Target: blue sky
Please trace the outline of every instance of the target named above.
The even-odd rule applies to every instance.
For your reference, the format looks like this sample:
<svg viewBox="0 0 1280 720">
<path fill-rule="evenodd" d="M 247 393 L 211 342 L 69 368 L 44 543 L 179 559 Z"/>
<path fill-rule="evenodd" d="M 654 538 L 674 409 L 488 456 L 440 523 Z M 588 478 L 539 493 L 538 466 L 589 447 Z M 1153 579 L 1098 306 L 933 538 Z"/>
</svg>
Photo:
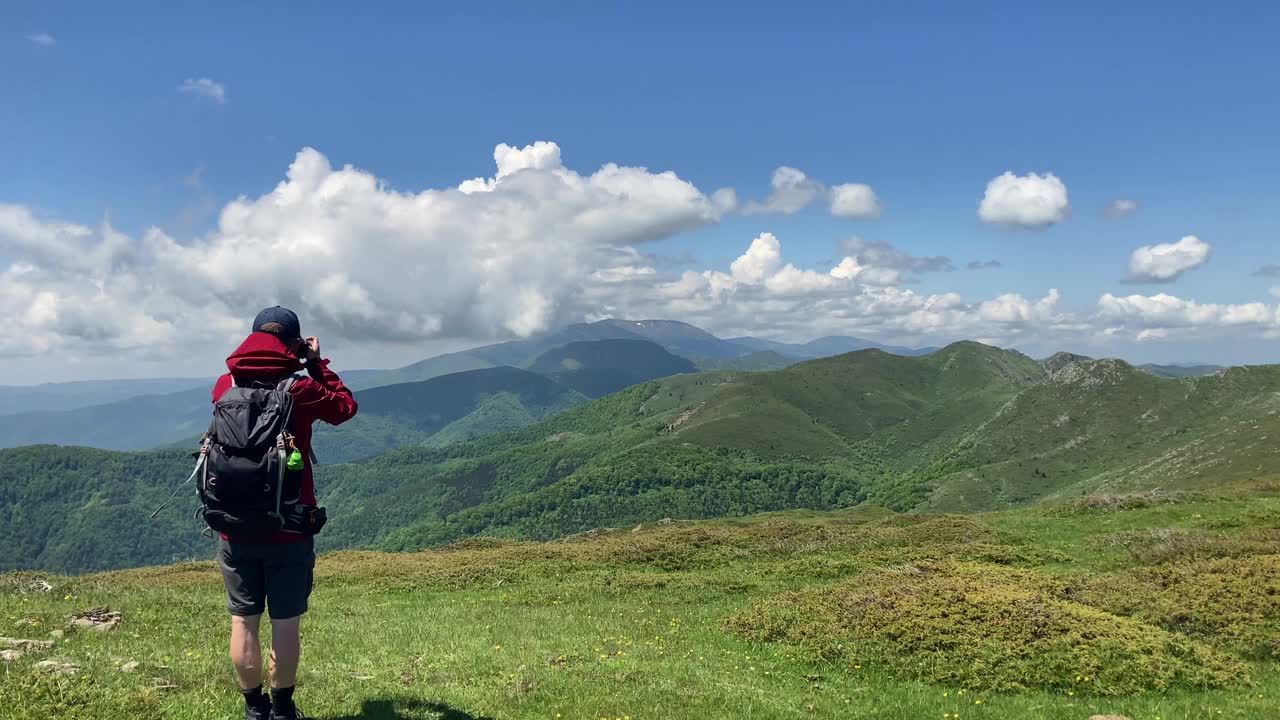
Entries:
<svg viewBox="0 0 1280 720">
<path fill-rule="evenodd" d="M 1273 37 L 1280 13 L 1272 3 L 1076 3 L 1047 9 L 1031 3 L 641 4 L 386 4 L 356 13 L 348 3 L 234 3 L 179 8 L 170 3 L 134 4 L 127 13 L 102 3 L 15 3 L 0 8 L 0 159 L 0 203 L 27 208 L 40 220 L 96 227 L 105 219 L 135 242 L 154 226 L 184 243 L 217 230 L 217 211 L 240 195 L 255 199 L 273 190 L 300 149 L 313 146 L 337 168 L 349 163 L 378 177 L 388 188 L 413 193 L 494 175 L 493 146 L 555 141 L 566 167 L 585 175 L 608 163 L 674 172 L 704 193 L 732 186 L 742 202 L 764 199 L 775 167 L 790 166 L 825 184 L 867 183 L 883 208 L 878 220 L 834 218 L 819 201 L 793 214 L 733 214 L 646 241 L 642 251 L 667 257 L 662 272 L 724 270 L 764 231 L 777 236 L 787 263 L 825 271 L 841 254 L 838 241 L 853 236 L 884 242 L 911 256 L 947 256 L 957 271 L 923 273 L 902 287 L 919 294 L 955 292 L 972 304 L 1012 292 L 1034 301 L 1056 287 L 1062 311 L 1087 316 L 1103 294 L 1171 295 L 1204 304 L 1269 303 L 1280 279 L 1253 276 L 1262 265 L 1280 262 L 1280 90 L 1280 54 Z M 1010 228 L 980 221 L 976 211 L 988 182 L 1005 171 L 1056 175 L 1069 191 L 1071 217 L 1043 228 Z M 1174 330 L 1157 343 L 1119 337 L 1109 351 L 1142 360 L 1268 361 L 1275 353 L 1263 327 Z M 1123 283 L 1135 248 L 1176 242 L 1189 234 L 1213 246 L 1209 260 L 1163 285 Z M 468 324 L 466 329 L 378 346 L 388 360 L 491 339 Z M 83 365 L 87 374 L 128 372 L 134 345 L 108 343 L 106 360 Z M 31 381 L 48 363 L 12 352 L 0 364 Z M 1011 343 L 1037 351 L 1057 341 L 1089 347 L 1083 339 L 1022 333 Z M 1105 218 L 1102 209 L 1117 198 L 1135 200 L 1139 209 L 1127 218 Z M 0 237 L 0 269 L 30 254 Z M 206 78 L 225 95 L 178 91 L 185 81 Z M 329 334 L 354 345 L 361 340 L 336 319 Z M 797 329 L 763 322 L 759 334 L 793 335 Z M 1001 268 L 969 272 L 964 265 L 993 258 Z"/>
</svg>

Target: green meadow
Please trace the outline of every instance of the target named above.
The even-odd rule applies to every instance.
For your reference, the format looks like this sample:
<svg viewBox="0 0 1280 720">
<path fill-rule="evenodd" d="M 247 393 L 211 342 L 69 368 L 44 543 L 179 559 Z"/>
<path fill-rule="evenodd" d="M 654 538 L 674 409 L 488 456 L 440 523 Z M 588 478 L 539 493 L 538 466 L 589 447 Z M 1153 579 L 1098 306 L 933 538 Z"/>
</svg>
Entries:
<svg viewBox="0 0 1280 720">
<path fill-rule="evenodd" d="M 321 555 L 312 611 L 306 617 L 298 703 L 309 716 L 326 720 L 465 719 L 860 718 L 881 720 L 1034 718 L 1084 720 L 1094 715 L 1119 715 L 1136 720 L 1274 717 L 1280 686 L 1280 481 L 1261 479 L 1208 492 L 1092 495 L 1020 509 L 969 515 L 900 514 L 869 505 L 831 512 L 792 511 L 713 521 L 668 521 L 583 533 L 547 543 L 476 538 L 417 553 L 345 551 Z M 73 577 L 20 573 L 0 576 L 0 635 L 40 641 L 62 632 L 51 648 L 30 649 L 0 667 L 0 714 L 13 719 L 184 720 L 237 717 L 243 712 L 225 650 L 228 622 L 219 575 L 212 563 L 200 562 Z M 72 628 L 72 616 L 102 606 L 122 614 L 120 625 L 105 631 Z"/>
</svg>

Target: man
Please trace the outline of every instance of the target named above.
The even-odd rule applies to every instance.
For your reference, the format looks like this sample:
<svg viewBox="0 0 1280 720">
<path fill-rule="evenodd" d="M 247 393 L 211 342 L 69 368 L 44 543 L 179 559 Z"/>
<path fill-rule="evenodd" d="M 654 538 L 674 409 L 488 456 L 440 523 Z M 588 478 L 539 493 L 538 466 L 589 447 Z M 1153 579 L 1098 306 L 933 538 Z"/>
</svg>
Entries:
<svg viewBox="0 0 1280 720">
<path fill-rule="evenodd" d="M 284 531 L 266 537 L 220 537 L 218 557 L 228 595 L 228 609 L 232 616 L 230 654 L 246 704 L 245 720 L 296 720 L 302 717 L 292 701 L 300 654 L 300 618 L 308 609 L 315 560 L 313 535 Z M 319 341 L 314 337 L 302 338 L 298 316 L 291 311 L 278 306 L 263 310 L 253 322 L 253 332 L 226 361 L 229 372 L 218 380 L 212 392 L 214 403 L 231 387 L 272 386 L 306 368 L 306 374 L 291 385 L 294 441 L 303 458 L 310 456 L 313 421 L 321 420 L 335 426 L 354 417 L 358 403 L 321 356 Z M 271 617 L 271 698 L 262 691 L 262 656 L 259 628 L 264 609 Z M 301 479 L 299 505 L 316 506 L 312 467 L 308 460 Z"/>
</svg>

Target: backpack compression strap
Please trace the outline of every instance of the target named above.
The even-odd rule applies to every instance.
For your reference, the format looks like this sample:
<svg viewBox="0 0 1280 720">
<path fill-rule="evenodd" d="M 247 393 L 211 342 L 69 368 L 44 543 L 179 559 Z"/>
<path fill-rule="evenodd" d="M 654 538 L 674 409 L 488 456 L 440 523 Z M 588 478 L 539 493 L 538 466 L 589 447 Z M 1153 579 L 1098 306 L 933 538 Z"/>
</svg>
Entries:
<svg viewBox="0 0 1280 720">
<path fill-rule="evenodd" d="M 298 375 L 291 375 L 280 382 L 277 386 L 277 391 L 290 392 L 292 388 L 301 377 Z M 313 448 L 308 448 L 308 455 L 310 463 L 313 467 L 318 464 L 318 460 L 316 456 Z"/>
</svg>

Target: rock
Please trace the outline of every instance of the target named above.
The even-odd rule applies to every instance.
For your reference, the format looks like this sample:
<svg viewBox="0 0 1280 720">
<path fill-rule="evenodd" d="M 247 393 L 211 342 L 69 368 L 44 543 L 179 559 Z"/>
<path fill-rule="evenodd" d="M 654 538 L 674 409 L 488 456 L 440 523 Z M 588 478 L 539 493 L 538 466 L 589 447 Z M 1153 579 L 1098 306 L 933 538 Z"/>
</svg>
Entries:
<svg viewBox="0 0 1280 720">
<path fill-rule="evenodd" d="M 57 674 L 73 675 L 79 672 L 80 668 L 74 664 L 62 662 L 54 660 L 47 660 L 35 664 L 34 668 L 39 671 Z"/>
<path fill-rule="evenodd" d="M 0 661 L 8 663 L 16 661 L 24 655 L 20 650 L 12 649 L 8 649 L 4 650 L 0 650 Z"/>
<path fill-rule="evenodd" d="M 50 632 L 50 637 L 56 640 L 61 639 L 65 636 L 65 632 L 60 629 L 55 629 Z"/>
<path fill-rule="evenodd" d="M 71 623 L 74 627 L 104 632 L 115 628 L 123 619 L 121 613 L 112 611 L 105 606 L 88 610 L 73 616 Z"/>
<path fill-rule="evenodd" d="M 11 584 L 19 593 L 31 593 L 35 592 L 44 593 L 48 593 L 53 590 L 53 586 L 46 580 L 42 578 L 29 576 L 19 572 L 18 574 L 6 577 L 6 585 Z"/>
<path fill-rule="evenodd" d="M 22 650 L 40 650 L 52 648 L 54 644 L 54 641 L 38 640 L 32 640 L 4 637 L 0 637 L 0 646 Z"/>
<path fill-rule="evenodd" d="M 141 664 L 137 661 L 131 661 L 126 663 L 125 663 L 120 667 L 120 671 L 126 673 L 131 673 L 135 671 Z"/>
</svg>

